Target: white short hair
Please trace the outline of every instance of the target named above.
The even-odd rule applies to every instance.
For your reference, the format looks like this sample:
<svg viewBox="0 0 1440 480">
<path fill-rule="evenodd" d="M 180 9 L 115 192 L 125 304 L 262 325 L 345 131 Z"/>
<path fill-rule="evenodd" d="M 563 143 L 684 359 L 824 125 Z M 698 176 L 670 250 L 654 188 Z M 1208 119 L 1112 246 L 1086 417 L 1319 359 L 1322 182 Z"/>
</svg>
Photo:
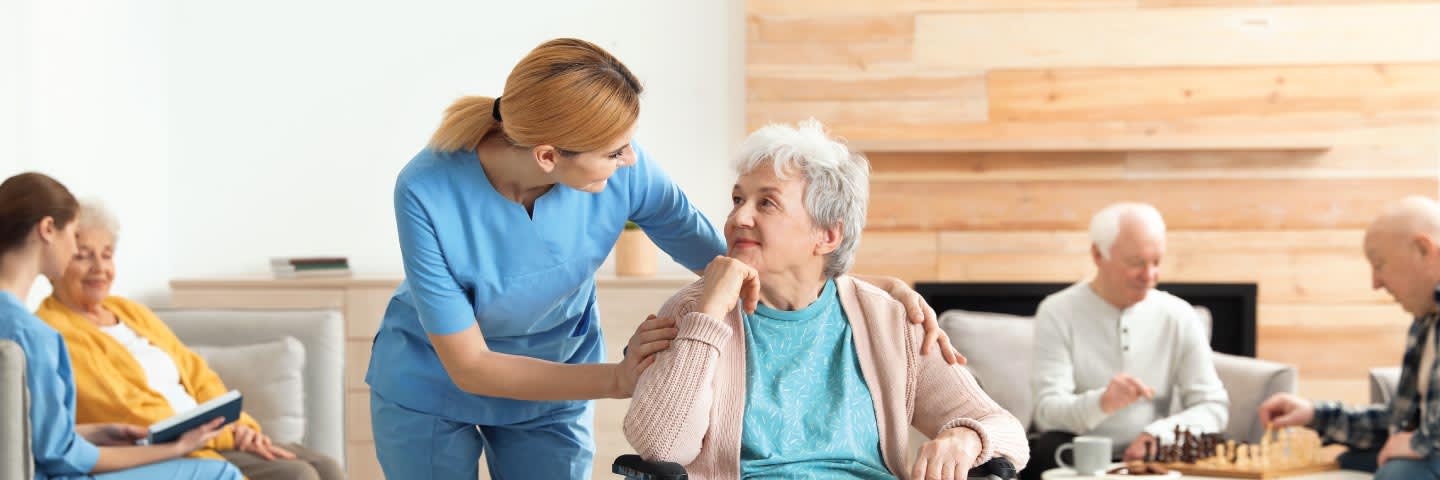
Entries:
<svg viewBox="0 0 1440 480">
<path fill-rule="evenodd" d="M 1102 258 L 1110 258 L 1111 250 L 1121 229 L 1122 221 L 1126 218 L 1132 217 L 1140 221 L 1142 226 L 1150 233 L 1161 237 L 1165 236 L 1166 228 L 1163 218 L 1158 210 L 1149 204 L 1134 202 L 1123 202 L 1110 205 L 1095 214 L 1091 221 L 1089 231 L 1091 240 L 1101 253 Z"/>
<path fill-rule="evenodd" d="M 103 203 L 95 199 L 85 199 L 80 202 L 77 218 L 77 229 L 82 230 L 95 228 L 103 230 L 112 235 L 117 237 L 120 229 L 119 222 Z"/>
<path fill-rule="evenodd" d="M 843 143 L 829 136 L 820 122 L 812 118 L 798 123 L 796 127 L 783 124 L 771 124 L 754 131 L 742 144 L 735 166 L 738 174 L 744 175 L 768 163 L 772 164 L 778 178 L 787 179 L 787 175 L 798 172 L 805 181 L 804 205 L 814 225 L 820 229 L 841 226 L 842 238 L 837 248 L 826 256 L 824 275 L 831 278 L 844 274 L 851 268 L 864 226 L 868 202 L 869 163 L 862 154 L 852 151 Z"/>
</svg>

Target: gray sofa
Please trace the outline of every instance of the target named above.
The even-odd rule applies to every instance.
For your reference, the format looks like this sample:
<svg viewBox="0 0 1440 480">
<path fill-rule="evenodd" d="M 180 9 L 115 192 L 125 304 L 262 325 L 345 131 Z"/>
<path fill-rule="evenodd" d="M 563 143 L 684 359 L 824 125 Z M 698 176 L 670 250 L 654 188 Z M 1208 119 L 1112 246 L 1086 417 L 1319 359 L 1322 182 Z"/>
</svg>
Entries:
<svg viewBox="0 0 1440 480">
<path fill-rule="evenodd" d="M 33 460 L 30 455 L 30 437 L 28 417 L 28 392 L 25 387 L 25 357 L 19 345 L 9 340 L 0 340 L 0 480 L 33 480 Z"/>
<path fill-rule="evenodd" d="M 1027 429 L 1031 428 L 1033 410 L 1030 381 L 1031 356 L 1033 346 L 1034 320 L 1030 317 L 951 310 L 940 316 L 940 326 L 948 334 L 958 350 L 968 358 L 968 367 L 989 395 L 1018 418 Z M 1214 356 L 1217 373 L 1230 396 L 1230 420 L 1224 435 L 1240 441 L 1257 442 L 1264 431 L 1257 414 L 1260 403 L 1276 392 L 1296 392 L 1298 375 L 1296 367 L 1267 361 L 1218 353 Z M 1209 314 L 1201 309 L 1200 313 L 1208 333 Z"/>
<path fill-rule="evenodd" d="M 343 322 L 338 312 L 318 310 L 269 311 L 184 310 L 161 310 L 155 311 L 185 344 L 205 356 L 229 387 L 245 394 L 246 408 L 268 429 L 266 418 L 251 409 L 269 403 L 281 403 L 280 392 L 272 385 L 255 384 L 243 374 L 227 377 L 226 372 L 244 372 L 254 369 L 250 361 L 233 354 L 258 345 L 290 345 L 298 358 L 289 364 L 299 369 L 297 386 L 303 388 L 303 409 L 292 409 L 303 412 L 303 418 L 273 420 L 277 424 L 288 424 L 303 445 L 328 455 L 344 465 L 344 343 Z M 19 347 L 12 342 L 0 342 L 0 480 L 30 480 L 33 476 L 33 460 L 29 447 L 28 396 L 23 377 L 24 359 Z M 270 359 L 252 359 L 256 362 Z"/>
<path fill-rule="evenodd" d="M 1394 394 L 1398 387 L 1398 382 L 1401 371 L 1401 367 L 1380 367 L 1372 368 L 1369 373 L 1370 387 L 1370 399 L 1372 404 L 1389 404 Z"/>
</svg>

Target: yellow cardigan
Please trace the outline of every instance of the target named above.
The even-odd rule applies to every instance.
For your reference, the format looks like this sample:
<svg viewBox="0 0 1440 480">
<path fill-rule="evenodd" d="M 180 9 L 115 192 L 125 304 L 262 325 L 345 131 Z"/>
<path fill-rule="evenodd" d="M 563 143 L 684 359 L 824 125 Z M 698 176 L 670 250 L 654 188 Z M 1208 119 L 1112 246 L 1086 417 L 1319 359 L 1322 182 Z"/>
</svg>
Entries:
<svg viewBox="0 0 1440 480">
<path fill-rule="evenodd" d="M 44 301 L 35 314 L 62 334 L 68 349 L 76 385 L 76 424 L 95 423 L 122 423 L 147 426 L 172 416 L 176 413 L 161 394 L 148 387 L 146 374 L 128 350 L 81 315 L 51 296 Z M 102 302 L 102 307 L 113 313 L 119 320 L 172 358 L 180 375 L 180 381 L 186 390 L 199 404 L 227 392 L 227 388 L 219 377 L 198 354 L 184 346 L 169 328 L 146 306 L 112 295 Z M 233 424 L 201 449 L 191 453 L 190 457 L 224 460 L 216 450 L 232 450 L 235 446 Z M 237 424 L 245 425 L 258 432 L 262 430 L 254 418 L 243 412 Z"/>
</svg>

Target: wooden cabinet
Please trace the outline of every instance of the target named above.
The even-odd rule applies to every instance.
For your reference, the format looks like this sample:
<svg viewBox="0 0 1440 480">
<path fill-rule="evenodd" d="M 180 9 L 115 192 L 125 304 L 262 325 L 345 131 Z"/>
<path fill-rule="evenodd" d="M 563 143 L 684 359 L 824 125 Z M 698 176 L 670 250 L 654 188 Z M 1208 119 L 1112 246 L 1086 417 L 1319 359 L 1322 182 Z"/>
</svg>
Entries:
<svg viewBox="0 0 1440 480">
<path fill-rule="evenodd" d="M 345 375 L 346 381 L 346 454 L 349 479 L 360 480 L 383 478 L 375 454 L 369 420 L 369 390 L 363 379 L 369 360 L 371 339 L 377 330 L 387 304 L 400 279 L 374 277 L 280 279 L 258 277 L 254 278 L 180 279 L 171 281 L 173 307 L 180 308 L 288 309 L 324 308 L 342 311 L 346 327 Z M 603 277 L 597 279 L 601 328 L 604 333 L 609 361 L 618 361 L 624 346 L 638 324 L 675 292 L 692 281 L 693 277 L 661 278 L 625 278 Z M 632 452 L 623 435 L 622 422 L 629 400 L 598 400 L 594 431 L 596 443 L 594 479 L 611 478 L 610 465 L 615 456 Z M 489 479 L 482 461 L 480 478 Z"/>
</svg>

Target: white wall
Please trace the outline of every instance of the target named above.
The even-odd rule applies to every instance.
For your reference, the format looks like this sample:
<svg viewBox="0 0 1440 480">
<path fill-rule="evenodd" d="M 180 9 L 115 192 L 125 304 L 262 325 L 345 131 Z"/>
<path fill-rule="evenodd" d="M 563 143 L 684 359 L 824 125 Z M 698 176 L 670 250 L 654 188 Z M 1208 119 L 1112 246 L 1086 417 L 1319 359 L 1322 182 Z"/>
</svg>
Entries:
<svg viewBox="0 0 1440 480">
<path fill-rule="evenodd" d="M 27 35 L 22 29 L 26 23 L 21 20 L 25 14 L 20 3 L 8 0 L 0 0 L 0 172 L 12 172 L 19 168 L 19 159 L 21 80 L 26 74 L 25 65 L 21 53 L 24 49 L 21 42 Z"/>
<path fill-rule="evenodd" d="M 17 65 L 12 82 L 0 81 L 0 98 L 11 98 L 17 106 L 13 124 L 0 123 L 13 139 L 11 148 L 0 153 L 11 158 L 3 166 L 7 175 L 32 169 L 60 178 L 77 196 L 103 199 L 122 217 L 121 248 L 117 268 L 125 273 L 116 280 L 116 291 L 151 299 L 161 293 L 170 275 L 169 185 L 168 50 L 169 11 L 165 3 L 142 0 L 110 1 L 92 0 L 59 2 L 34 1 L 8 2 L 5 9 L 16 14 L 11 21 L 18 23 L 8 53 L 0 56 L 8 65 Z M 48 292 L 48 283 L 41 280 L 29 300 L 33 305 Z"/>
<path fill-rule="evenodd" d="M 82 196 L 102 196 L 120 215 L 123 226 L 117 293 L 159 300 L 169 278 L 265 273 L 270 255 L 345 254 L 359 273 L 400 274 L 390 197 L 394 175 L 424 143 L 446 105 L 460 94 L 498 95 L 509 70 L 529 49 L 549 38 L 572 35 L 599 43 L 624 61 L 647 85 L 638 137 L 713 221 L 719 223 L 728 209 L 728 157 L 743 134 L 743 6 L 740 2 L 434 1 L 423 2 L 283 1 L 220 2 L 88 1 L 53 5 L 43 0 L 15 0 L 27 14 L 17 42 L 0 33 L 0 67 L 19 64 L 29 83 L 9 88 L 34 101 L 20 105 L 21 125 L 8 127 L 0 114 L 0 131 L 17 132 L 9 150 L 0 132 L 0 156 L 17 155 L 18 165 L 0 162 L 5 174 L 28 168 L 54 174 Z M 0 112 L 6 104 L 6 78 L 0 75 Z"/>
</svg>

